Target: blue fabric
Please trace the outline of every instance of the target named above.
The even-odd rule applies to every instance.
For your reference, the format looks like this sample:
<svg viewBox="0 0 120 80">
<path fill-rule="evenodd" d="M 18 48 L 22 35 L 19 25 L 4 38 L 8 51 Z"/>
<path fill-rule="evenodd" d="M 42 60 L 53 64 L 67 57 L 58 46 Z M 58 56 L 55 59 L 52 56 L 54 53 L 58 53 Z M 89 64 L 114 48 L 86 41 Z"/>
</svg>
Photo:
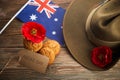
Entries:
<svg viewBox="0 0 120 80">
<path fill-rule="evenodd" d="M 57 6 L 52 2 L 50 1 L 51 2 L 47 4 L 53 9 L 57 11 L 53 12 L 53 13 L 48 10 L 47 11 L 45 7 L 41 12 L 37 11 L 37 9 L 41 7 L 36 1 L 37 0 L 31 0 L 31 1 L 21 12 L 17 17 L 19 19 L 24 22 L 28 22 L 31 21 L 36 22 L 42 24 L 45 28 L 47 32 L 46 35 L 48 38 L 53 39 L 59 42 L 62 46 L 64 45 L 64 41 L 62 29 L 63 18 L 65 13 L 65 9 L 62 8 Z M 46 0 L 39 0 L 43 2 Z M 49 15 L 48 17 L 46 13 L 46 11 Z"/>
</svg>

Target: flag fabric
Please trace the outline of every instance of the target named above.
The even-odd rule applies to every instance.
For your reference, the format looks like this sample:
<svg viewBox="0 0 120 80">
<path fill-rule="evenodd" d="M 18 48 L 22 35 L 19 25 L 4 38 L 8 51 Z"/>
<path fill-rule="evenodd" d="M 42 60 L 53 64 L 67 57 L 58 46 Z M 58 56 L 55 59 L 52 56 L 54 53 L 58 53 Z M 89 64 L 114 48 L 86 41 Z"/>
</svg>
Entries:
<svg viewBox="0 0 120 80">
<path fill-rule="evenodd" d="M 21 12 L 17 17 L 19 19 L 24 22 L 28 22 L 31 21 L 36 22 L 42 24 L 45 28 L 47 32 L 46 35 L 48 38 L 53 39 L 57 41 L 63 46 L 64 44 L 63 32 L 62 31 L 63 26 L 62 26 L 64 14 L 65 14 L 65 9 L 62 8 L 52 2 L 53 1 L 47 0 L 31 0 L 28 4 Z"/>
</svg>

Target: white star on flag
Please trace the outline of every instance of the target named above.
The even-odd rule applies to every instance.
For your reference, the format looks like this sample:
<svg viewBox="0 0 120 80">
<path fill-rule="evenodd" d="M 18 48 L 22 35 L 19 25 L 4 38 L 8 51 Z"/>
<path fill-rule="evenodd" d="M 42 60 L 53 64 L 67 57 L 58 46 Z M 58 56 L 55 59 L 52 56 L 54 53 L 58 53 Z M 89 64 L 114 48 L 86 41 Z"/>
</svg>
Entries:
<svg viewBox="0 0 120 80">
<path fill-rule="evenodd" d="M 37 19 L 37 16 L 33 14 L 30 16 L 30 20 L 31 20 L 33 21 Z"/>
<path fill-rule="evenodd" d="M 54 18 L 54 21 L 57 22 L 58 20 L 58 18 Z"/>
<path fill-rule="evenodd" d="M 56 35 L 56 31 L 54 31 L 53 30 L 52 35 Z"/>
</svg>

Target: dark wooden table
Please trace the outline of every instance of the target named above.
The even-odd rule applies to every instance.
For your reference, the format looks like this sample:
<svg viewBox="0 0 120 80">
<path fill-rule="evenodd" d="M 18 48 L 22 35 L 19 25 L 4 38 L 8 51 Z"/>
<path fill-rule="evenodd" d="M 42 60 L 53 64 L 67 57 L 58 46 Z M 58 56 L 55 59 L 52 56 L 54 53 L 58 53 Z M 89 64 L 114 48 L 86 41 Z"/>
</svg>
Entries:
<svg viewBox="0 0 120 80">
<path fill-rule="evenodd" d="M 0 80 L 120 80 L 120 61 L 118 61 L 116 65 L 109 70 L 105 71 L 93 71 L 87 70 L 87 69 L 83 67 L 75 61 L 67 50 L 67 49 L 63 47 L 60 52 L 60 53 L 55 60 L 55 62 L 47 68 L 47 72 L 44 74 L 39 73 L 25 67 L 16 62 L 17 61 L 12 60 L 7 67 L 0 76 Z M 9 59 L 12 56 L 16 55 L 19 50 L 23 49 L 23 45 L 22 40 L 23 38 L 20 31 L 21 30 L 20 27 L 23 23 L 15 19 L 10 25 L 3 33 L 4 34 L 0 35 L 0 71 Z M 53 0 L 54 2 L 58 4 L 62 7 L 66 9 L 71 2 L 72 0 Z M 25 2 L 24 0 L 20 0 L 19 2 L 20 3 L 15 5 L 20 5 L 24 3 Z"/>
</svg>

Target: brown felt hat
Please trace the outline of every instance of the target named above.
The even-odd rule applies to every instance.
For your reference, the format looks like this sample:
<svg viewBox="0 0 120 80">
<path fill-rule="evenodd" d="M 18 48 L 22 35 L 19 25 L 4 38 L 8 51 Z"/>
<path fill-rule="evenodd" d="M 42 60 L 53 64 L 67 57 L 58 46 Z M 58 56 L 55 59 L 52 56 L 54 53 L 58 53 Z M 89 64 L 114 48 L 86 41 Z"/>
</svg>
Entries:
<svg viewBox="0 0 120 80">
<path fill-rule="evenodd" d="M 107 70 L 109 69 L 118 61 L 120 53 L 120 0 L 106 0 L 108 1 L 102 0 L 74 0 L 68 8 L 65 15 L 64 19 L 63 28 L 63 32 L 66 44 L 66 45 L 68 48 L 68 49 L 75 59 L 82 65 L 88 69 L 93 70 Z M 91 52 L 95 47 L 99 47 L 100 46 L 107 46 L 111 49 L 113 54 L 112 58 L 112 62 L 110 63 L 106 66 L 102 68 L 95 65 L 91 60 Z"/>
</svg>

